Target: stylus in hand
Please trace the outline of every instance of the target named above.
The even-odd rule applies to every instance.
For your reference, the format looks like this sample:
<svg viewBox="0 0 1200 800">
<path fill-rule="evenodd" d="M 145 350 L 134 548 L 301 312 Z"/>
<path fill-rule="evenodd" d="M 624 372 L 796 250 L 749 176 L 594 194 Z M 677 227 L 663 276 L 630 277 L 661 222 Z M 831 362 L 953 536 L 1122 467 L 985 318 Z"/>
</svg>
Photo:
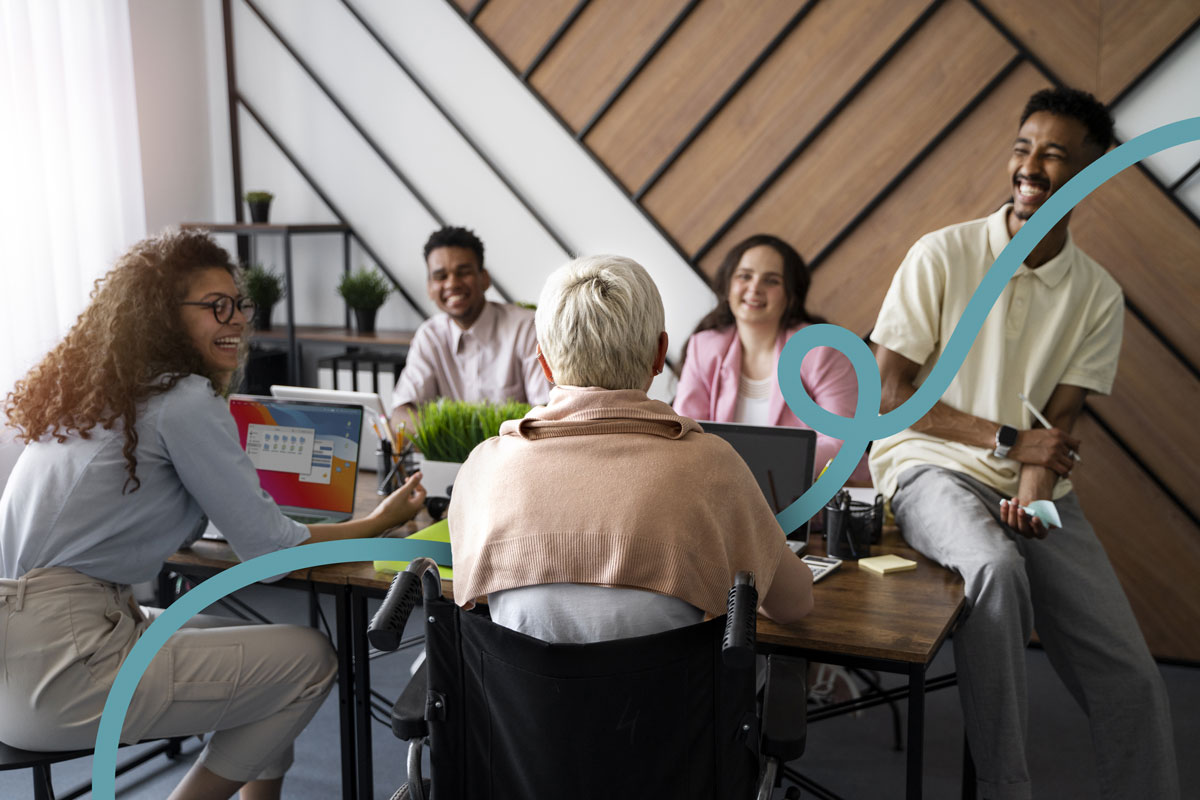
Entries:
<svg viewBox="0 0 1200 800">
<path fill-rule="evenodd" d="M 1054 427 L 1029 400 L 1023 392 L 1019 392 L 1018 395 L 1023 404 L 1044 427 L 1048 429 Z M 1070 450 L 1068 454 L 1077 462 L 1081 462 L 1081 457 L 1074 450 Z"/>
</svg>

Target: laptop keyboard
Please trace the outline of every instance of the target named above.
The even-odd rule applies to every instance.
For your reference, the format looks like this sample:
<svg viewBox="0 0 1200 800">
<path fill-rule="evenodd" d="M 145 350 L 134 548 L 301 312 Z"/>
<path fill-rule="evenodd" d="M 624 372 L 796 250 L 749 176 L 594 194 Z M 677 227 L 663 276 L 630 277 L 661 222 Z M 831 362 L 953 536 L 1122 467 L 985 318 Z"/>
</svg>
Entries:
<svg viewBox="0 0 1200 800">
<path fill-rule="evenodd" d="M 284 515 L 289 518 L 302 524 L 318 524 L 326 521 L 325 517 L 309 516 L 289 513 Z"/>
</svg>

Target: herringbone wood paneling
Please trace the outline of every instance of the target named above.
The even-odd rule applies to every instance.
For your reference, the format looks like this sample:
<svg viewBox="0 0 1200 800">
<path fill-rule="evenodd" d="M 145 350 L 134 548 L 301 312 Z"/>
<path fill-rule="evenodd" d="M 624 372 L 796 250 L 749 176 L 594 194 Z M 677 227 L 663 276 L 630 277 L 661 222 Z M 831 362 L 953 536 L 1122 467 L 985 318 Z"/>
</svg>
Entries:
<svg viewBox="0 0 1200 800">
<path fill-rule="evenodd" d="M 713 275 L 725 251 L 746 237 L 765 230 L 781 235 L 809 259 L 821 250 L 845 224 L 909 162 L 958 111 L 1003 68 L 1016 52 L 966 4 L 951 2 L 934 15 L 890 63 L 754 205 L 701 263 L 706 273 Z"/>
<path fill-rule="evenodd" d="M 866 0 L 848 4 L 820 3 L 774 55 L 644 198 L 644 206 L 669 230 L 685 251 L 692 254 L 756 187 L 922 11 L 926 0 Z"/>
<path fill-rule="evenodd" d="M 573 130 L 579 131 L 635 65 L 685 4 L 684 0 L 666 0 L 662 2 L 630 4 L 624 0 L 593 0 L 534 73 L 531 82 Z"/>
<path fill-rule="evenodd" d="M 1191 372 L 1181 368 L 1175 356 L 1167 350 L 1161 339 L 1152 334 L 1136 316 L 1126 311 L 1123 344 L 1118 378 L 1111 397 L 1090 399 L 1089 404 L 1104 422 L 1170 490 L 1195 518 L 1200 517 L 1200 427 L 1194 424 L 1196 409 L 1200 409 L 1200 380 Z"/>
<path fill-rule="evenodd" d="M 803 4 L 798 0 L 747 4 L 739 0 L 704 0 L 587 137 L 587 143 L 629 190 L 637 191 Z"/>
<path fill-rule="evenodd" d="M 1166 497 L 1146 474 L 1138 468 L 1086 413 L 1076 426 L 1075 432 L 1087 445 L 1087 461 L 1071 475 L 1083 507 L 1118 574 L 1152 653 L 1160 657 L 1197 661 L 1197 622 L 1200 618 L 1200 592 L 1196 591 L 1196 574 L 1200 574 L 1200 528 Z"/>
<path fill-rule="evenodd" d="M 1052 71 L 1066 84 L 1091 92 L 1105 102 L 1110 101 L 1131 82 L 1200 15 L 1200 4 L 1193 0 L 1058 0 L 1051 7 L 1041 0 L 979 0 L 985 7 Z"/>
<path fill-rule="evenodd" d="M 518 72 L 524 71 L 568 16 L 575 5 L 575 0 L 489 0 L 475 21 L 478 28 L 504 55 Z"/>
<path fill-rule="evenodd" d="M 1101 260 L 1122 286 L 1127 298 L 1195 365 L 1200 366 L 1200 338 L 1197 334 L 1197 309 L 1200 303 L 1200 229 L 1138 169 L 1131 167 L 1097 189 L 1073 215 L 1072 232 L 1080 246 Z"/>
</svg>

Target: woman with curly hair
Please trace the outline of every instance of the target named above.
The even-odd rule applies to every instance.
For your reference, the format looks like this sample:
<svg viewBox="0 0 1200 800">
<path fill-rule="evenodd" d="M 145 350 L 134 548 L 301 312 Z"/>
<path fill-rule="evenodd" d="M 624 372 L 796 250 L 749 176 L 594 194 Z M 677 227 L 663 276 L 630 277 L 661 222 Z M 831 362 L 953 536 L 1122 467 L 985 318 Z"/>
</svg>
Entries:
<svg viewBox="0 0 1200 800">
<path fill-rule="evenodd" d="M 224 398 L 243 361 L 251 304 L 241 293 L 227 252 L 201 232 L 174 232 L 141 241 L 95 286 L 90 303 L 66 337 L 6 397 L 5 412 L 26 446 L 0 498 L 0 741 L 26 749 L 59 750 L 91 747 L 106 696 L 124 659 L 158 612 L 135 603 L 129 585 L 154 578 L 166 556 L 197 538 L 210 517 L 242 560 L 302 543 L 377 535 L 410 519 L 423 504 L 424 492 L 416 475 L 366 517 L 338 524 L 304 526 L 285 517 L 259 486 L 254 468 L 241 446 Z M 329 642 L 313 629 L 282 625 L 241 626 L 215 617 L 197 617 L 171 637 L 144 674 L 126 714 L 122 742 L 216 731 L 171 798 L 228 798 L 240 789 L 242 799 L 279 798 L 283 775 L 292 761 L 292 743 L 330 690 L 337 666 Z"/>
</svg>

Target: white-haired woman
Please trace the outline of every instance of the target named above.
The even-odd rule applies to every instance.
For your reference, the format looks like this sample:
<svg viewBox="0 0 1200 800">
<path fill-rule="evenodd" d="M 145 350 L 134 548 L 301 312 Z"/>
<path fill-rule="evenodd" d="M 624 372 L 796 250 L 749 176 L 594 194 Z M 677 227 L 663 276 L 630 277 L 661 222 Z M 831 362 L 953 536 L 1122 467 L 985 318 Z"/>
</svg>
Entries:
<svg viewBox="0 0 1200 800">
<path fill-rule="evenodd" d="M 724 614 L 728 589 L 737 570 L 754 571 L 764 614 L 783 623 L 801 618 L 812 608 L 811 572 L 786 548 L 783 534 L 750 471 L 726 442 L 703 432 L 699 424 L 645 395 L 654 376 L 662 371 L 668 344 L 661 298 L 649 274 L 636 261 L 616 256 L 595 256 L 572 261 L 551 274 L 540 296 L 536 319 L 539 359 L 547 377 L 555 386 L 546 405 L 502 426 L 500 435 L 477 447 L 459 473 L 448 517 L 455 562 L 455 594 L 461 604 L 487 594 L 493 621 L 549 642 L 590 642 L 651 634 L 701 621 L 705 614 Z"/>
</svg>

